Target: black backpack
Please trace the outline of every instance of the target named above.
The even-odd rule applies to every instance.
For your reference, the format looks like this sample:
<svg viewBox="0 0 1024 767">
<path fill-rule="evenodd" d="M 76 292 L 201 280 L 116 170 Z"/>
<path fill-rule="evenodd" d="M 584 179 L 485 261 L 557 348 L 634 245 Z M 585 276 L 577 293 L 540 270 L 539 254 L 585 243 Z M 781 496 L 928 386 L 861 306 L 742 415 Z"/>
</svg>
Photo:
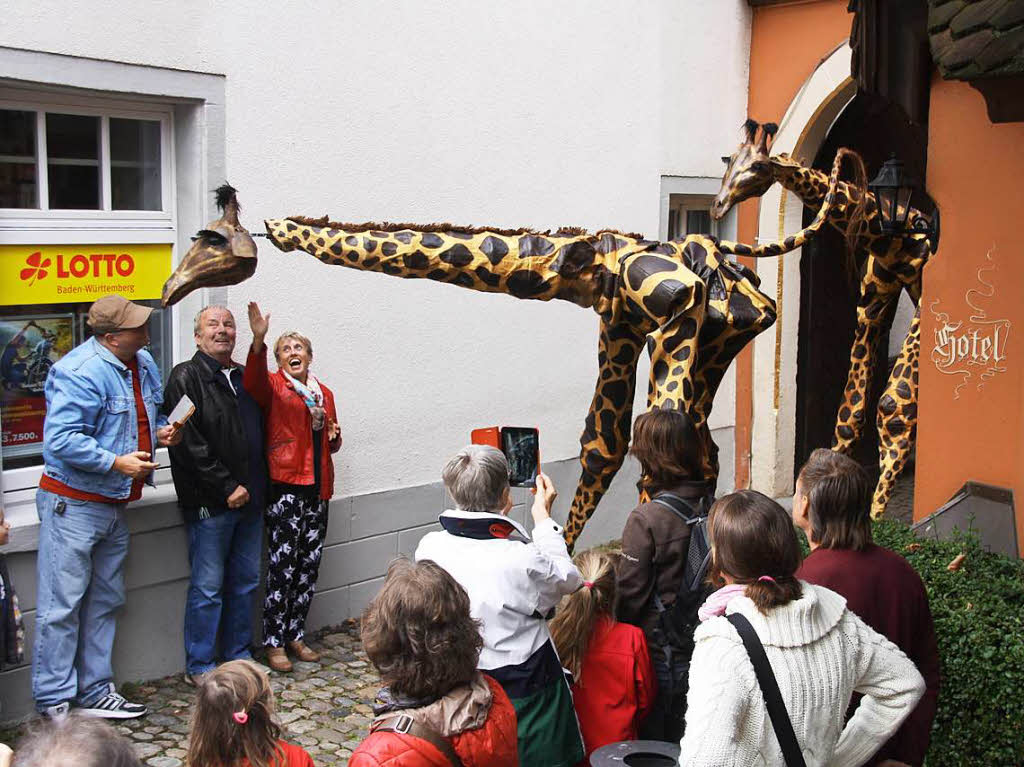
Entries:
<svg viewBox="0 0 1024 767">
<path fill-rule="evenodd" d="M 687 498 L 664 490 L 650 500 L 666 508 L 681 518 L 691 528 L 683 577 L 675 601 L 666 608 L 658 594 L 654 594 L 654 605 L 659 614 L 659 622 L 662 630 L 671 642 L 680 647 L 692 646 L 693 632 L 698 623 L 697 611 L 712 590 L 705 582 L 710 564 L 711 548 L 707 525 L 710 508 L 714 498 L 709 494 L 693 498 Z"/>
</svg>

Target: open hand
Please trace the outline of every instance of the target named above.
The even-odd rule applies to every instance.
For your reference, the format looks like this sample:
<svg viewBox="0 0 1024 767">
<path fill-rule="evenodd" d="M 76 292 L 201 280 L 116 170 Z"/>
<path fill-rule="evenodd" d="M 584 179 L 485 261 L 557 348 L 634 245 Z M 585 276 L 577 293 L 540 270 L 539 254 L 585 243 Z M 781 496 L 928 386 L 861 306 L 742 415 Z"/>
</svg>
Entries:
<svg viewBox="0 0 1024 767">
<path fill-rule="evenodd" d="M 158 468 L 158 464 L 150 461 L 150 453 L 145 451 L 137 451 L 116 457 L 113 465 L 113 469 L 129 477 L 134 480 L 141 480 L 148 476 L 154 469 Z"/>
<path fill-rule="evenodd" d="M 262 346 L 269 328 L 270 314 L 262 315 L 256 302 L 248 302 L 248 313 L 249 323 L 253 336 L 253 347 L 258 348 Z"/>
<path fill-rule="evenodd" d="M 250 498 L 249 492 L 243 485 L 239 485 L 228 497 L 226 500 L 226 504 L 229 509 L 234 509 L 242 507 L 249 502 Z"/>
<path fill-rule="evenodd" d="M 172 424 L 158 428 L 156 433 L 159 446 L 174 446 L 181 442 L 183 435 L 182 430 L 176 425 Z"/>
</svg>

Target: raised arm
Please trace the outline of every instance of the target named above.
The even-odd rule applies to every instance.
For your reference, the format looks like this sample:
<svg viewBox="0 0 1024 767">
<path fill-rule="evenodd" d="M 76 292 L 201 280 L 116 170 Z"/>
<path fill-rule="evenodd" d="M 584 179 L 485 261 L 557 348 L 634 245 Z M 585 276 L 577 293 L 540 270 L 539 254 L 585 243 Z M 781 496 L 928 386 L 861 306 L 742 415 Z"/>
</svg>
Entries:
<svg viewBox="0 0 1024 767">
<path fill-rule="evenodd" d="M 270 314 L 262 315 L 256 302 L 248 302 L 248 315 L 250 327 L 253 335 L 253 340 L 249 350 L 243 376 L 243 386 L 264 411 L 271 407 L 273 393 L 269 380 L 269 375 L 266 356 L 265 338 L 269 328 Z"/>
</svg>

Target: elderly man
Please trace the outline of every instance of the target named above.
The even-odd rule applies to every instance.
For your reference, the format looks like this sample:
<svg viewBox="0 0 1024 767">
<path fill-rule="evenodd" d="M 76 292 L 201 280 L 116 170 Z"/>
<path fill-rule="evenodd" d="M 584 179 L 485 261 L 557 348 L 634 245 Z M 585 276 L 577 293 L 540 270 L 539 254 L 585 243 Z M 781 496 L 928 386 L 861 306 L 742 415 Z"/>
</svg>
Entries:
<svg viewBox="0 0 1024 767">
<path fill-rule="evenodd" d="M 550 517 L 550 508 L 557 494 L 547 475 L 538 474 L 536 497 L 532 508 L 533 536 L 507 515 L 512 506 L 507 462 L 502 452 L 490 446 L 470 445 L 454 456 L 443 470 L 443 481 L 457 508 L 443 512 L 439 519 L 443 530 L 425 535 L 414 554 L 417 561 L 432 560 L 452 575 L 469 594 L 472 617 L 480 621 L 484 643 L 478 667 L 499 682 L 512 701 L 518 719 L 519 764 L 571 767 L 585 756 L 571 697 L 546 622 L 561 598 L 584 584 L 568 553 L 561 529 Z"/>
<path fill-rule="evenodd" d="M 143 481 L 152 484 L 154 442 L 168 446 L 181 438 L 156 412 L 163 400 L 158 366 L 144 347 L 149 343 L 148 322 L 152 310 L 112 294 L 96 300 L 86 318 L 94 336 L 68 353 L 51 368 L 45 385 L 46 411 L 43 448 L 45 466 L 36 499 L 39 518 L 38 593 L 32 684 L 37 710 L 53 718 L 63 718 L 74 703 L 86 714 L 117 720 L 145 715 L 146 708 L 119 696 L 112 681 L 111 655 L 115 631 L 115 614 L 125 601 L 123 566 L 130 536 L 123 516 L 124 506 L 141 496 Z"/>
<path fill-rule="evenodd" d="M 264 456 L 264 430 L 261 409 L 242 385 L 243 367 L 232 361 L 236 332 L 235 319 L 228 309 L 212 305 L 201 310 L 193 323 L 197 354 L 174 368 L 167 383 L 166 408 L 187 394 L 196 410 L 184 426 L 182 443 L 170 451 L 173 481 L 187 526 L 191 575 L 185 610 L 184 638 L 186 657 L 185 679 L 196 685 L 204 674 L 214 669 L 219 656 L 224 661 L 250 657 L 252 606 L 259 580 L 263 514 L 268 480 Z M 222 651 L 217 651 L 218 633 Z"/>
</svg>

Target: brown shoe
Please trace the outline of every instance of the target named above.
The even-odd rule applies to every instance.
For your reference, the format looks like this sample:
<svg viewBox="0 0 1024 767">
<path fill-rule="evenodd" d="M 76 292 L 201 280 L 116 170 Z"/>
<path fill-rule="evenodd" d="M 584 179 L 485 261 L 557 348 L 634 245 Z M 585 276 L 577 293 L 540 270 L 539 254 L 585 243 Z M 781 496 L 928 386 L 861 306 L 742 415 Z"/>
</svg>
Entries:
<svg viewBox="0 0 1024 767">
<path fill-rule="evenodd" d="M 266 649 L 266 663 L 272 669 L 279 672 L 286 673 L 293 671 L 293 664 L 288 658 L 284 648 L 267 646 Z"/>
<path fill-rule="evenodd" d="M 301 661 L 308 662 L 319 662 L 321 659 L 321 654 L 306 646 L 302 640 L 287 643 L 287 647 L 294 657 Z"/>
</svg>

